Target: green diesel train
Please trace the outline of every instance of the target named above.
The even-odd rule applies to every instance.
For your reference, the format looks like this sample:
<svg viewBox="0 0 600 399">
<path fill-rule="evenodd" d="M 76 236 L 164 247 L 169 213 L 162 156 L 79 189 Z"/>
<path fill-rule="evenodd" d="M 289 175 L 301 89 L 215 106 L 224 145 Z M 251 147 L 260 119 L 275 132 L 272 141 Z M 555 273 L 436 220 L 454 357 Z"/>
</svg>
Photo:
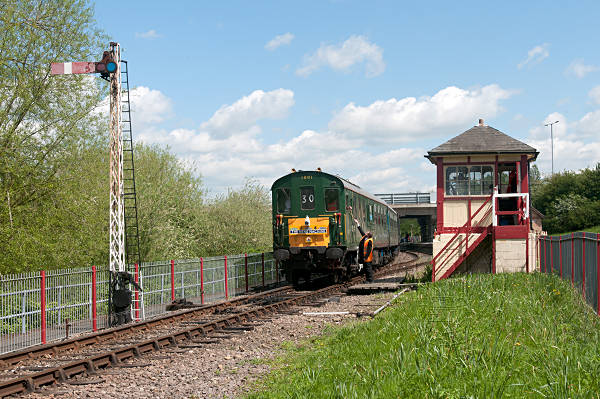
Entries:
<svg viewBox="0 0 600 399">
<path fill-rule="evenodd" d="M 374 238 L 374 265 L 382 264 L 390 258 L 399 242 L 399 230 L 398 217 L 395 211 L 383 201 L 346 180 L 319 170 L 293 172 L 278 179 L 272 184 L 273 238 L 274 257 L 280 262 L 288 280 L 297 285 L 302 280 L 308 281 L 312 273 L 327 274 L 337 281 L 352 274 L 358 269 L 357 256 L 358 245 L 362 237 L 353 219 L 358 219 L 363 231 L 371 231 Z"/>
</svg>

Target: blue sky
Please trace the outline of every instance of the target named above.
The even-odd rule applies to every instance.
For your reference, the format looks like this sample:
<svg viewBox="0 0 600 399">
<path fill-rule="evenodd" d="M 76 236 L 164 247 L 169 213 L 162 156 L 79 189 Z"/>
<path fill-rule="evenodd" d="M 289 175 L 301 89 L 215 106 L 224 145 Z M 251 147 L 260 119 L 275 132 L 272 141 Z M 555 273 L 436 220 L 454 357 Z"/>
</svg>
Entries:
<svg viewBox="0 0 600 399">
<path fill-rule="evenodd" d="M 433 191 L 436 171 L 423 157 L 426 151 L 471 128 L 481 116 L 487 124 L 539 149 L 538 167 L 545 174 L 550 173 L 550 133 L 544 122 L 559 120 L 554 130 L 555 171 L 593 166 L 600 158 L 600 55 L 598 50 L 600 2 L 500 2 L 493 5 L 477 2 L 338 1 L 284 2 L 127 1 L 119 4 L 115 13 L 114 2 L 96 2 L 96 18 L 100 26 L 123 47 L 123 56 L 129 63 L 134 108 L 133 123 L 134 139 L 169 146 L 184 162 L 195 165 L 211 194 L 242 186 L 246 177 L 254 178 L 266 186 L 291 169 L 321 169 L 346 177 L 372 192 Z"/>
</svg>

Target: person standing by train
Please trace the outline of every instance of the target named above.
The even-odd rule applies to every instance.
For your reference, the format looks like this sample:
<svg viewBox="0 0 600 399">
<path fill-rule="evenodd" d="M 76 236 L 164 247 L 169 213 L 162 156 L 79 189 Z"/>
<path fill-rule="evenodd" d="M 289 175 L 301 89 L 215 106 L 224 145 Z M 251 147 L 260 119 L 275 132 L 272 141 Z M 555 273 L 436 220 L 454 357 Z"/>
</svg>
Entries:
<svg viewBox="0 0 600 399">
<path fill-rule="evenodd" d="M 363 264 L 365 270 L 367 282 L 373 282 L 373 271 L 372 267 L 373 249 L 373 237 L 371 231 L 364 232 L 360 225 L 359 221 L 356 219 L 354 219 L 357 225 L 359 232 L 362 236 L 358 248 L 358 262 Z"/>
</svg>

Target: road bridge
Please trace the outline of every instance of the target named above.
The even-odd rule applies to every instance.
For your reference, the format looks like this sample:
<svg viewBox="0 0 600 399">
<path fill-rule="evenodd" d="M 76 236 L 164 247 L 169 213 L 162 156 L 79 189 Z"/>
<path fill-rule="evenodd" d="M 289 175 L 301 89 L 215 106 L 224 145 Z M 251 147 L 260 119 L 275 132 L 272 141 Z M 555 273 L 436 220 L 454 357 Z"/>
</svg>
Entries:
<svg viewBox="0 0 600 399">
<path fill-rule="evenodd" d="M 392 194 L 374 194 L 391 206 L 398 214 L 399 218 L 413 218 L 417 220 L 421 228 L 423 242 L 433 242 L 433 234 L 437 221 L 437 207 L 435 203 L 431 203 L 431 198 L 430 193 L 394 193 Z"/>
</svg>

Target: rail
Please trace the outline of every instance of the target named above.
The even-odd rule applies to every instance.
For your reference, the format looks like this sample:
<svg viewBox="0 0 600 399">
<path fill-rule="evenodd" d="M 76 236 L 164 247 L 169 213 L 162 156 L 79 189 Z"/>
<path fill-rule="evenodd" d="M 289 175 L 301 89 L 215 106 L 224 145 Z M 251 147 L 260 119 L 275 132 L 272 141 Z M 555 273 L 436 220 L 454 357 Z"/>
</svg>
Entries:
<svg viewBox="0 0 600 399">
<path fill-rule="evenodd" d="M 375 194 L 375 195 L 390 205 L 403 204 L 413 204 L 430 203 L 431 201 L 430 193 L 392 193 L 390 194 Z"/>
</svg>

